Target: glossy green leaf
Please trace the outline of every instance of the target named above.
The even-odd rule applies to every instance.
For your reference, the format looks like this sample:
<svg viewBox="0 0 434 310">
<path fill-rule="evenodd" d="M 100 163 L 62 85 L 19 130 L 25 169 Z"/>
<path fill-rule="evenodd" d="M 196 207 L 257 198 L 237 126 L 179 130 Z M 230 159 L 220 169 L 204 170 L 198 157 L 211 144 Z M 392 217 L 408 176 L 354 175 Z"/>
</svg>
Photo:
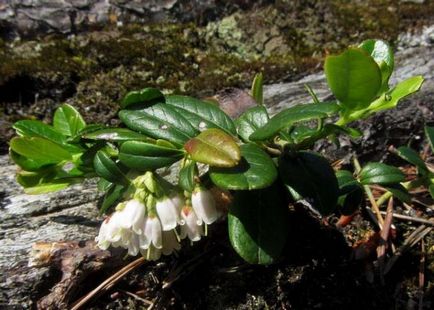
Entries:
<svg viewBox="0 0 434 310">
<path fill-rule="evenodd" d="M 339 195 L 344 195 L 349 193 L 359 188 L 361 188 L 360 183 L 356 180 L 351 172 L 346 170 L 340 170 L 335 173 L 338 182 L 339 190 Z"/>
<path fill-rule="evenodd" d="M 127 188 L 122 185 L 117 185 L 113 184 L 106 192 L 102 203 L 100 207 L 100 214 L 104 214 L 105 213 L 117 203 L 121 200 Z"/>
<path fill-rule="evenodd" d="M 228 221 L 229 236 L 231 244 L 237 253 L 247 262 L 253 264 L 262 264 L 266 265 L 271 264 L 277 261 L 284 247 L 286 241 L 288 230 L 288 214 L 285 202 L 282 200 L 283 194 L 276 190 L 276 185 L 267 189 L 251 191 L 237 191 L 234 195 L 234 200 L 229 210 Z"/>
<path fill-rule="evenodd" d="M 370 39 L 366 40 L 359 45 L 359 47 L 366 51 L 375 61 L 379 67 L 381 72 L 382 78 L 382 90 L 385 91 L 388 89 L 388 82 L 394 68 L 394 58 L 393 49 L 385 42 L 381 40 L 376 40 Z"/>
<path fill-rule="evenodd" d="M 126 185 L 130 182 L 128 180 L 116 163 L 103 151 L 98 151 L 95 156 L 94 161 L 94 168 L 97 175 L 113 183 L 122 185 Z"/>
<path fill-rule="evenodd" d="M 106 128 L 102 129 L 83 134 L 82 137 L 85 139 L 97 140 L 118 141 L 124 141 L 135 140 L 153 142 L 155 140 L 136 132 L 126 128 Z"/>
<path fill-rule="evenodd" d="M 66 137 L 62 133 L 58 132 L 55 128 L 40 121 L 34 120 L 21 120 L 14 123 L 13 127 L 16 131 L 18 135 L 28 137 L 36 137 L 45 138 L 45 139 L 58 144 L 66 144 Z"/>
<path fill-rule="evenodd" d="M 218 129 L 207 129 L 194 138 L 189 140 L 184 146 L 185 149 L 190 155 L 193 160 L 198 162 L 207 164 L 211 166 L 222 167 L 233 167 L 237 165 L 241 157 L 240 152 L 240 148 L 233 137 Z"/>
<path fill-rule="evenodd" d="M 183 154 L 184 154 L 182 150 L 167 147 L 155 144 L 139 141 L 126 141 L 121 146 L 119 156 L 120 161 L 127 167 L 144 171 L 147 170 L 152 170 L 171 165 L 182 158 Z"/>
<path fill-rule="evenodd" d="M 178 183 L 181 188 L 186 191 L 191 192 L 195 189 L 196 185 L 196 183 L 195 178 L 199 176 L 198 169 L 195 161 L 188 160 L 180 170 L 179 175 L 179 181 Z"/>
<path fill-rule="evenodd" d="M 399 184 L 392 184 L 384 187 L 391 192 L 393 196 L 397 198 L 403 202 L 410 204 L 412 199 L 411 196 L 408 191 L 405 187 L 398 183 Z"/>
<path fill-rule="evenodd" d="M 400 100 L 413 93 L 417 92 L 421 87 L 424 80 L 422 76 L 415 76 L 403 81 L 398 84 L 389 92 L 384 95 L 380 96 L 377 100 L 373 102 L 369 108 L 369 110 L 378 112 L 379 111 L 387 109 L 395 108 Z"/>
<path fill-rule="evenodd" d="M 121 108 L 125 108 L 136 104 L 140 104 L 146 107 L 151 105 L 157 102 L 164 102 L 164 96 L 158 89 L 152 88 L 145 88 L 145 89 L 138 91 L 132 91 L 127 94 L 124 98 L 121 103 Z"/>
<path fill-rule="evenodd" d="M 360 172 L 360 183 L 364 185 L 375 184 L 390 184 L 403 182 L 405 179 L 405 175 L 398 168 L 381 163 L 373 162 L 368 164 L 364 166 Z"/>
<path fill-rule="evenodd" d="M 191 97 L 175 95 L 166 97 L 166 103 L 174 107 L 177 112 L 190 122 L 193 127 L 200 131 L 211 128 L 217 128 L 222 130 L 231 135 L 236 135 L 236 130 L 235 125 L 231 118 L 226 114 L 216 105 L 208 102 L 199 100 Z"/>
<path fill-rule="evenodd" d="M 58 144 L 46 139 L 38 137 L 14 137 L 10 142 L 10 146 L 13 151 L 19 154 L 32 160 L 37 161 L 49 163 L 57 163 L 64 160 L 68 160 L 72 158 L 70 153 L 64 148 Z"/>
<path fill-rule="evenodd" d="M 252 97 L 254 98 L 258 105 L 263 105 L 263 74 L 261 73 L 257 73 L 259 74 L 256 74 L 252 83 L 251 92 Z"/>
<path fill-rule="evenodd" d="M 377 96 L 382 84 L 382 78 L 380 69 L 374 59 L 366 52 L 359 48 L 349 48 L 341 54 L 336 56 L 327 56 L 324 67 L 327 81 L 332 91 L 335 96 L 347 110 L 359 110 L 367 107 Z"/>
<path fill-rule="evenodd" d="M 338 112 L 340 108 L 335 102 L 323 102 L 325 103 L 313 104 L 303 104 L 292 107 L 282 111 L 270 119 L 268 123 L 258 129 L 248 137 L 251 141 L 262 141 L 273 137 L 281 130 L 292 125 L 297 122 L 305 121 L 315 119 L 324 118 Z"/>
<path fill-rule="evenodd" d="M 102 178 L 101 177 L 98 181 L 97 186 L 98 190 L 101 191 L 105 192 L 109 190 L 114 184 Z"/>
<path fill-rule="evenodd" d="M 64 189 L 73 184 L 78 183 L 82 181 L 82 179 L 75 179 L 71 180 L 62 180 L 56 181 L 52 183 L 47 183 L 32 187 L 26 188 L 24 190 L 25 193 L 31 195 L 37 195 L 52 192 L 58 191 Z"/>
<path fill-rule="evenodd" d="M 293 156 L 287 156 L 279 158 L 279 174 L 285 184 L 293 189 L 299 195 L 305 199 L 311 200 L 314 207 L 323 215 L 330 215 L 335 209 L 339 193 L 338 181 L 332 168 L 327 160 L 323 157 L 315 153 L 302 151 Z"/>
<path fill-rule="evenodd" d="M 50 161 L 30 159 L 15 152 L 11 149 L 9 153 L 10 158 L 13 160 L 15 164 L 16 164 L 23 169 L 27 171 L 36 171 L 53 164 Z"/>
<path fill-rule="evenodd" d="M 259 128 L 265 126 L 269 120 L 269 117 L 266 108 L 263 106 L 256 106 L 251 108 L 250 108 L 245 112 L 235 121 L 238 133 L 238 134 L 245 142 L 249 142 L 249 136 Z"/>
<path fill-rule="evenodd" d="M 230 190 L 246 190 L 261 189 L 270 186 L 274 182 L 277 177 L 277 170 L 273 161 L 268 154 L 255 144 L 249 143 L 240 146 L 241 152 L 241 160 L 237 166 L 230 168 L 226 168 L 210 167 L 209 174 L 213 183 L 222 188 Z"/>
<path fill-rule="evenodd" d="M 84 120 L 78 111 L 72 106 L 67 104 L 63 104 L 58 108 L 56 110 L 53 119 L 53 125 L 56 130 L 66 136 L 74 136 L 87 125 Z"/>
<path fill-rule="evenodd" d="M 405 146 L 400 146 L 397 150 L 399 156 L 408 162 L 416 166 L 421 174 L 426 174 L 428 173 L 428 169 L 425 163 L 417 152 L 410 148 Z"/>
<path fill-rule="evenodd" d="M 24 187 L 25 188 L 33 187 L 45 182 L 49 182 L 50 180 L 54 179 L 55 175 L 56 175 L 54 167 L 48 167 L 48 168 L 37 171 L 32 172 L 30 171 L 20 171 L 18 172 L 16 177 L 17 183 Z"/>
<path fill-rule="evenodd" d="M 425 127 L 425 134 L 429 143 L 431 147 L 432 152 L 434 153 L 434 127 L 426 126 Z"/>
<path fill-rule="evenodd" d="M 160 103 L 144 109 L 130 110 L 123 110 L 119 112 L 120 119 L 131 129 L 156 139 L 162 139 L 170 141 L 178 146 L 182 146 L 186 142 L 201 132 L 198 129 L 194 128 L 189 121 L 176 111 L 174 106 Z"/>
</svg>

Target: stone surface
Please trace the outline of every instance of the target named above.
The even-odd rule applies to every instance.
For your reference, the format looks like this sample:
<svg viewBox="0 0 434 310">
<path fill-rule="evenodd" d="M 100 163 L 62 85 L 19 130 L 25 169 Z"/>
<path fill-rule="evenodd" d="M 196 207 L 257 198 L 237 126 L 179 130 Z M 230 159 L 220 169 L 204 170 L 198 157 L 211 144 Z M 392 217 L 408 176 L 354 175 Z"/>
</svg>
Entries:
<svg viewBox="0 0 434 310">
<path fill-rule="evenodd" d="M 0 5 L 0 32 L 6 33 L 10 37 L 32 36 L 45 33 L 59 33 L 68 34 L 94 27 L 99 27 L 109 24 L 121 25 L 126 22 L 151 23 L 164 21 L 168 22 L 177 21 L 185 22 L 192 21 L 204 22 L 218 15 L 236 8 L 246 8 L 263 1 L 223 1 L 225 5 L 216 5 L 221 1 L 209 0 L 204 1 L 190 0 L 186 1 L 172 0 L 67 0 L 37 0 L 29 1 L 1 0 Z"/>
</svg>

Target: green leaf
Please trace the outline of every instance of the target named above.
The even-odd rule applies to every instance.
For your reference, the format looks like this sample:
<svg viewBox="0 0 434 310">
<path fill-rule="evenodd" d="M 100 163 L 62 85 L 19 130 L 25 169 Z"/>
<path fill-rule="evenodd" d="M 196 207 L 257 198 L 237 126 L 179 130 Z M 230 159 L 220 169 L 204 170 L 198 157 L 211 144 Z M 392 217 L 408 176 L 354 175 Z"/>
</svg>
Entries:
<svg viewBox="0 0 434 310">
<path fill-rule="evenodd" d="M 387 190 L 391 192 L 393 196 L 397 198 L 403 202 L 410 204 L 412 199 L 411 196 L 408 191 L 405 187 L 398 183 L 399 184 L 394 184 L 386 186 L 385 187 Z"/>
<path fill-rule="evenodd" d="M 56 181 L 53 183 L 47 183 L 32 187 L 26 188 L 24 190 L 25 193 L 31 195 L 37 195 L 52 192 L 58 191 L 64 189 L 73 184 L 78 183 L 82 181 L 82 179 L 76 179 L 72 180 L 62 180 Z"/>
<path fill-rule="evenodd" d="M 200 131 L 192 126 L 190 122 L 185 118 L 171 105 L 159 103 L 145 109 L 129 110 L 123 110 L 119 112 L 120 119 L 131 129 L 156 139 L 162 139 L 167 140 L 179 146 L 181 146 L 190 139 L 196 136 Z"/>
<path fill-rule="evenodd" d="M 256 106 L 251 108 L 250 108 L 245 112 L 235 121 L 238 133 L 238 134 L 245 142 L 249 142 L 249 136 L 259 128 L 265 126 L 269 120 L 269 117 L 266 108 L 263 106 Z"/>
<path fill-rule="evenodd" d="M 114 161 L 103 151 L 98 151 L 94 159 L 94 165 L 95 171 L 97 175 L 113 183 L 124 185 L 128 185 L 129 181 Z"/>
<path fill-rule="evenodd" d="M 112 207 L 121 200 L 121 199 L 127 189 L 128 188 L 121 185 L 112 185 L 105 194 L 104 199 L 100 207 L 100 214 L 104 214 L 105 213 Z"/>
<path fill-rule="evenodd" d="M 258 105 L 263 105 L 263 74 L 261 73 L 257 73 L 259 74 L 256 74 L 252 83 L 251 92 L 252 97 L 254 98 Z"/>
<path fill-rule="evenodd" d="M 11 149 L 10 150 L 9 155 L 10 157 L 14 162 L 16 164 L 26 171 L 36 171 L 51 165 L 50 161 L 40 160 L 36 160 L 30 159 L 15 152 Z"/>
<path fill-rule="evenodd" d="M 405 179 L 405 175 L 398 168 L 381 163 L 372 162 L 364 166 L 360 172 L 360 183 L 364 185 L 375 184 L 390 184 L 403 182 Z"/>
<path fill-rule="evenodd" d="M 55 128 L 40 121 L 34 120 L 22 120 L 16 122 L 13 126 L 19 136 L 32 137 L 39 137 L 61 145 L 66 143 L 66 137 L 62 133 L 58 132 Z"/>
<path fill-rule="evenodd" d="M 237 165 L 240 160 L 240 149 L 233 137 L 218 129 L 212 128 L 214 129 L 207 129 L 194 138 L 189 140 L 184 146 L 185 149 L 190 155 L 193 160 L 198 162 L 207 164 L 211 166 L 222 167 L 233 167 Z"/>
<path fill-rule="evenodd" d="M 82 138 L 86 139 L 97 140 L 118 141 L 123 141 L 136 140 L 143 141 L 154 142 L 155 140 L 134 131 L 130 130 L 126 128 L 106 128 L 94 131 L 82 135 Z"/>
<path fill-rule="evenodd" d="M 388 82 L 394 68 L 394 56 L 392 48 L 385 42 L 381 40 L 376 40 L 370 39 L 366 40 L 359 45 L 359 47 L 366 51 L 375 61 L 379 67 L 381 72 L 382 78 L 382 90 L 384 91 L 388 90 Z"/>
<path fill-rule="evenodd" d="M 417 92 L 421 87 L 424 80 L 422 76 L 415 76 L 403 81 L 398 84 L 390 91 L 381 96 L 376 100 L 369 106 L 369 110 L 371 113 L 394 108 L 396 107 L 400 100 L 413 93 Z"/>
<path fill-rule="evenodd" d="M 340 170 L 335 173 L 338 182 L 339 190 L 339 195 L 344 195 L 349 193 L 357 189 L 360 189 L 361 187 L 358 181 L 356 180 L 351 172 L 346 170 Z"/>
<path fill-rule="evenodd" d="M 133 91 L 128 93 L 124 98 L 121 103 L 121 108 L 123 109 L 127 107 L 132 105 L 139 104 L 143 105 L 146 107 L 151 105 L 157 102 L 164 102 L 164 96 L 158 89 L 152 88 L 145 88 L 145 89 L 138 91 Z"/>
<path fill-rule="evenodd" d="M 186 191 L 191 192 L 195 189 L 196 185 L 195 178 L 199 175 L 198 171 L 197 166 L 195 161 L 192 161 L 188 160 L 180 170 L 179 175 L 179 181 L 178 183 L 181 188 Z"/>
<path fill-rule="evenodd" d="M 284 156 L 279 159 L 279 174 L 285 184 L 293 189 L 300 196 L 304 198 L 313 200 L 313 207 L 317 209 L 322 215 L 330 215 L 335 209 L 339 193 L 338 181 L 332 168 L 327 160 L 323 157 L 315 153 L 302 151 L 293 156 Z"/>
<path fill-rule="evenodd" d="M 72 158 L 70 153 L 60 145 L 43 138 L 37 137 L 14 137 L 10 142 L 10 146 L 13 151 L 25 157 L 34 161 L 38 161 L 47 163 L 58 163 L 64 160 L 69 160 Z"/>
<path fill-rule="evenodd" d="M 101 177 L 98 181 L 97 186 L 98 190 L 101 191 L 105 192 L 109 190 L 114 184 L 102 178 Z"/>
<path fill-rule="evenodd" d="M 191 97 L 175 95 L 166 97 L 166 103 L 174 107 L 177 112 L 190 122 L 193 127 L 200 131 L 211 128 L 217 128 L 222 130 L 229 134 L 236 136 L 236 130 L 235 125 L 231 118 L 226 114 L 217 106 L 214 104 L 196 99 Z"/>
<path fill-rule="evenodd" d="M 397 150 L 399 156 L 408 162 L 412 164 L 417 167 L 420 173 L 424 175 L 428 174 L 428 169 L 425 163 L 422 159 L 417 152 L 410 148 L 405 146 L 400 146 Z"/>
<path fill-rule="evenodd" d="M 75 135 L 86 126 L 86 124 L 79 112 L 74 108 L 70 105 L 66 104 L 60 105 L 60 107 L 56 109 L 53 119 L 53 125 L 56 130 L 66 136 L 73 136 Z"/>
<path fill-rule="evenodd" d="M 432 152 L 434 152 L 434 127 L 426 126 L 425 127 L 425 134 L 431 147 Z"/>
<path fill-rule="evenodd" d="M 377 96 L 382 84 L 382 78 L 380 69 L 375 61 L 370 55 L 360 48 L 349 48 L 341 54 L 336 56 L 327 56 L 325 63 L 325 72 L 328 83 L 334 95 L 342 104 L 348 110 L 359 110 L 367 107 Z"/>
<path fill-rule="evenodd" d="M 282 111 L 270 119 L 268 123 L 258 129 L 248 137 L 251 141 L 260 141 L 268 139 L 276 135 L 281 130 L 292 125 L 297 122 L 323 118 L 334 114 L 339 111 L 339 106 L 334 102 L 323 102 L 325 103 L 311 104 L 303 104 L 292 107 Z"/>
<path fill-rule="evenodd" d="M 288 230 L 288 214 L 285 202 L 282 199 L 283 195 L 274 186 L 266 189 L 251 191 L 237 191 L 234 195 L 234 200 L 229 210 L 228 221 L 229 236 L 231 244 L 237 253 L 247 262 L 253 264 L 262 264 L 266 265 L 274 263 L 279 257 L 284 247 L 286 241 Z"/>
<path fill-rule="evenodd" d="M 230 190 L 246 190 L 261 189 L 270 186 L 274 182 L 277 177 L 277 171 L 274 163 L 267 153 L 263 151 L 260 147 L 255 144 L 249 143 L 240 146 L 241 154 L 241 160 L 237 166 L 230 168 L 226 168 L 210 167 L 209 174 L 213 183 L 222 188 Z"/>
<path fill-rule="evenodd" d="M 137 141 L 126 141 L 121 146 L 119 156 L 120 161 L 127 167 L 144 171 L 147 170 L 153 170 L 170 165 L 181 159 L 184 154 L 182 150 L 145 142 Z"/>
</svg>

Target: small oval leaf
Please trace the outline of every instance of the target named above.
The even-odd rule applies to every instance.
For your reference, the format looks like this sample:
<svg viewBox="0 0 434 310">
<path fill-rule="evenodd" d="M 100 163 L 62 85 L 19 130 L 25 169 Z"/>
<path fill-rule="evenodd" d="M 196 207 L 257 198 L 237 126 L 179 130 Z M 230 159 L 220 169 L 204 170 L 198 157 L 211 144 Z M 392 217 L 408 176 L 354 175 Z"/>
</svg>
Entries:
<svg viewBox="0 0 434 310">
<path fill-rule="evenodd" d="M 211 166 L 222 167 L 235 167 L 241 159 L 240 148 L 232 136 L 219 129 L 209 129 L 204 131 L 194 138 L 189 140 L 184 146 L 185 149 L 190 155 L 193 160 L 198 162 L 207 164 Z"/>
<path fill-rule="evenodd" d="M 155 140 L 136 132 L 126 128 L 106 128 L 98 130 L 83 134 L 82 138 L 86 139 L 95 140 L 119 141 L 127 141 L 132 140 L 147 141 L 151 142 L 155 141 Z"/>
<path fill-rule="evenodd" d="M 284 247 L 286 241 L 288 230 L 288 214 L 286 204 L 281 197 L 285 196 L 276 188 L 278 186 L 273 186 L 262 190 L 248 191 L 237 191 L 234 195 L 234 200 L 229 210 L 228 221 L 229 236 L 231 244 L 237 253 L 247 262 L 253 264 L 262 264 L 266 265 L 274 263 L 279 257 Z"/>
<path fill-rule="evenodd" d="M 338 199 L 339 191 L 338 182 L 334 172 L 328 161 L 323 157 L 315 153 L 302 151 L 293 156 L 287 156 L 279 158 L 279 174 L 285 184 L 294 190 L 297 194 L 305 199 L 311 199 L 313 202 L 313 207 L 317 209 L 322 215 L 329 215 L 334 211 Z"/>
<path fill-rule="evenodd" d="M 408 162 L 416 166 L 421 174 L 425 175 L 428 174 L 428 169 L 425 163 L 422 159 L 417 152 L 410 148 L 405 146 L 400 146 L 397 150 L 399 156 Z"/>
<path fill-rule="evenodd" d="M 152 170 L 171 165 L 182 158 L 183 154 L 182 150 L 145 142 L 137 141 L 127 141 L 122 144 L 120 149 L 119 158 L 120 160 L 125 166 L 143 171 L 148 170 Z"/>
<path fill-rule="evenodd" d="M 382 84 L 381 71 L 374 59 L 370 55 L 360 48 L 349 48 L 341 54 L 336 56 L 327 56 L 324 67 L 327 81 L 333 93 L 346 109 L 351 110 L 359 110 L 367 107 L 377 96 Z"/>
<path fill-rule="evenodd" d="M 71 159 L 71 154 L 64 148 L 58 144 L 46 139 L 38 137 L 14 137 L 10 142 L 10 146 L 13 151 L 19 154 L 32 160 L 37 161 L 49 163 L 57 163 L 62 161 Z"/>
<path fill-rule="evenodd" d="M 405 179 L 405 175 L 398 168 L 381 163 L 373 162 L 368 164 L 364 166 L 360 172 L 360 183 L 364 185 L 375 184 L 390 184 L 403 182 Z"/>
<path fill-rule="evenodd" d="M 125 108 L 132 105 L 139 104 L 146 106 L 149 106 L 155 103 L 160 102 L 164 102 L 164 95 L 158 89 L 154 88 L 146 88 L 139 91 L 132 91 L 128 93 L 127 94 L 124 98 L 121 103 L 121 108 Z"/>
<path fill-rule="evenodd" d="M 240 116 L 236 121 L 236 125 L 238 134 L 245 142 L 249 142 L 249 136 L 259 128 L 265 126 L 269 120 L 268 112 L 264 106 L 256 106 L 249 109 Z"/>
<path fill-rule="evenodd" d="M 131 129 L 153 138 L 167 140 L 179 146 L 181 146 L 191 138 L 195 137 L 200 131 L 192 126 L 190 122 L 177 112 L 173 106 L 160 103 L 144 109 L 130 110 L 120 110 L 119 115 L 120 119 Z"/>
<path fill-rule="evenodd" d="M 77 134 L 81 129 L 85 128 L 86 124 L 84 120 L 78 111 L 72 106 L 67 104 L 63 104 L 58 108 L 56 110 L 53 119 L 53 125 L 56 130 L 64 135 L 69 136 L 73 136 Z"/>
<path fill-rule="evenodd" d="M 128 185 L 129 181 L 114 161 L 103 151 L 98 151 L 95 156 L 94 161 L 94 165 L 95 171 L 97 175 L 113 183 L 124 185 Z"/>
<path fill-rule="evenodd" d="M 249 139 L 253 141 L 262 141 L 271 138 L 281 130 L 292 125 L 297 122 L 323 118 L 334 114 L 338 112 L 340 108 L 335 102 L 322 102 L 324 103 L 310 104 L 301 104 L 282 111 L 273 117 L 263 126 L 250 135 Z"/>
<path fill-rule="evenodd" d="M 230 190 L 246 190 L 261 189 L 270 186 L 274 182 L 277 177 L 277 170 L 273 161 L 268 154 L 255 144 L 249 143 L 240 146 L 241 154 L 241 160 L 237 166 L 230 168 L 224 168 L 210 167 L 209 175 L 214 184 L 222 188 Z"/>
</svg>

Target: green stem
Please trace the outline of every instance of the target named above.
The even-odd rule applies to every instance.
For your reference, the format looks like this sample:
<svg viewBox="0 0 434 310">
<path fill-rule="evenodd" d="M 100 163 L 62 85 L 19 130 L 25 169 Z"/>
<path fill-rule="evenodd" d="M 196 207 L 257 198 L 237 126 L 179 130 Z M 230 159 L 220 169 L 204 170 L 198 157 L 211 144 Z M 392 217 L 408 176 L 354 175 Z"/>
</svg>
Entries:
<svg viewBox="0 0 434 310">
<path fill-rule="evenodd" d="M 401 183 L 401 184 L 405 189 L 410 190 L 418 187 L 424 184 L 424 178 L 419 178 L 412 181 Z M 384 204 L 393 194 L 389 191 L 386 191 L 381 197 L 380 196 L 376 202 L 378 206 L 380 206 Z"/>
</svg>

